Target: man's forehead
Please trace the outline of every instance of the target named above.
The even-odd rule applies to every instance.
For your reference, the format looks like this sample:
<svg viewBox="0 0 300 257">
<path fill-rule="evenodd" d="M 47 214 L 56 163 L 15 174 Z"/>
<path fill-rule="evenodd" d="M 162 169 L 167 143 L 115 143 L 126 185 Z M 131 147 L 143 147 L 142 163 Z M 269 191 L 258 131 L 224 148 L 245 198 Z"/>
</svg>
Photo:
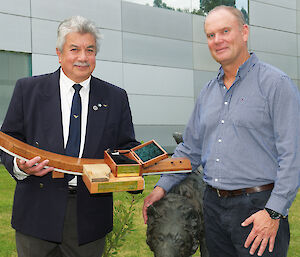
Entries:
<svg viewBox="0 0 300 257">
<path fill-rule="evenodd" d="M 94 35 L 90 34 L 92 33 L 85 33 L 71 32 L 66 35 L 66 39 L 65 43 L 67 43 L 69 45 L 76 45 L 82 42 L 82 41 L 89 42 L 89 45 L 95 45 L 96 42 L 95 39 Z"/>
<path fill-rule="evenodd" d="M 66 39 L 79 39 L 84 37 L 87 38 L 93 38 L 95 41 L 95 37 L 92 33 L 88 33 L 74 32 L 70 32 L 66 35 Z"/>
<path fill-rule="evenodd" d="M 205 27 L 205 32 L 210 26 L 218 27 L 218 29 L 232 27 L 234 23 L 238 23 L 237 19 L 236 18 L 232 13 L 227 10 L 223 9 L 220 9 L 212 12 L 206 17 L 204 25 Z"/>
</svg>

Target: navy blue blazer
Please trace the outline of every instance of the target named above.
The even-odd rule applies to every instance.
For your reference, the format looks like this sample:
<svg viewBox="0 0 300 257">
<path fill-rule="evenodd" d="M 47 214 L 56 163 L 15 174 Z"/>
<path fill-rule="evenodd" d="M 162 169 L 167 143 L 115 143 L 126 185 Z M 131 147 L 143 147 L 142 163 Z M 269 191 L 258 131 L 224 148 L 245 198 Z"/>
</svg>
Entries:
<svg viewBox="0 0 300 257">
<path fill-rule="evenodd" d="M 29 144 L 55 153 L 64 154 L 63 135 L 59 83 L 59 69 L 56 72 L 39 76 L 24 78 L 17 81 L 15 88 L 1 131 L 8 134 Z M 42 177 L 30 176 L 23 180 L 17 180 L 13 207 L 12 222 L 13 228 L 22 233 L 53 242 L 61 242 L 68 192 L 68 183 L 66 178 L 60 179 L 52 179 L 52 172 Z M 90 89 L 87 124 L 86 137 L 83 154 L 83 158 L 103 158 L 104 152 L 107 148 L 118 149 L 129 149 L 139 144 L 135 139 L 133 124 L 127 94 L 124 90 L 92 76 L 90 83 Z M 112 216 L 113 208 L 112 193 L 90 195 L 82 180 L 81 176 L 78 176 L 77 211 L 79 245 L 99 239 L 112 230 L 113 222 Z M 9 172 L 13 175 L 13 158 L 2 151 L 2 161 Z M 108 105 L 93 111 L 93 106 L 100 104 Z"/>
</svg>

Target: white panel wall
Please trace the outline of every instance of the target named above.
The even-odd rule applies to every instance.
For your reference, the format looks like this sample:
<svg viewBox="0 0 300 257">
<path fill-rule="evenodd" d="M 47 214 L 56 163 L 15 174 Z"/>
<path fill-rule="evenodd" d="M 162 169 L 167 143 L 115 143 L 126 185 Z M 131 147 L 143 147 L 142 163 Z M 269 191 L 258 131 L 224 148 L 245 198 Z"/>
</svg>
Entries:
<svg viewBox="0 0 300 257">
<path fill-rule="evenodd" d="M 192 41 L 192 16 L 186 13 L 176 12 L 169 10 L 161 8 L 155 8 L 148 6 L 143 5 L 139 5 L 127 2 L 122 2 L 122 25 L 123 31 L 156 36 L 177 39 Z"/>
<path fill-rule="evenodd" d="M 97 77 L 103 80 L 113 84 L 120 87 L 123 87 L 123 73 L 122 64 L 117 62 L 103 61 L 101 61 L 97 60 L 96 65 L 96 67 L 93 73 L 93 76 Z"/>
<path fill-rule="evenodd" d="M 300 35 L 297 35 L 298 45 L 298 56 L 300 56 Z M 300 73 L 299 72 L 299 74 L 300 74 Z"/>
<path fill-rule="evenodd" d="M 155 124 L 166 125 L 177 125 L 186 124 L 191 113 L 193 109 L 194 104 L 194 100 L 192 98 L 176 97 L 155 96 L 139 95 L 129 95 L 129 99 L 132 111 L 133 119 L 134 124 L 139 125 L 151 125 Z"/>
<path fill-rule="evenodd" d="M 300 31 L 300 10 L 297 10 L 296 16 L 297 14 L 296 18 L 297 22 L 296 28 L 297 26 L 297 32 L 299 35 Z"/>
<path fill-rule="evenodd" d="M 31 36 L 30 19 L 26 17 L 12 15 L 4 14 L 0 13 L 0 33 L 1 37 L 0 44 L 0 49 L 9 51 L 24 52 L 31 52 Z"/>
<path fill-rule="evenodd" d="M 25 16 L 30 16 L 30 0 L 10 0 L 8 1 L 2 0 L 0 4 L 0 12 L 11 14 L 13 14 Z"/>
<path fill-rule="evenodd" d="M 254 51 L 262 60 L 275 66 L 287 73 L 294 81 L 298 80 L 299 75 L 298 66 L 299 64 L 297 56 L 299 56 L 300 50 L 298 35 L 296 33 L 300 33 L 300 13 L 295 9 L 299 8 L 299 0 L 251 0 L 249 3 L 250 11 L 250 25 L 251 23 L 249 43 L 250 50 Z"/>
<path fill-rule="evenodd" d="M 194 43 L 193 46 L 193 50 L 194 50 L 193 54 L 194 68 L 196 70 L 214 71 L 218 70 L 220 65 L 213 59 L 209 51 L 207 44 L 198 43 Z"/>
<path fill-rule="evenodd" d="M 61 21 L 71 16 L 77 15 L 81 15 L 90 19 L 103 28 L 115 29 L 116 30 L 121 30 L 121 0 L 89 0 L 85 1 L 77 0 L 55 0 L 47 1 L 35 0 L 31 0 L 31 8 L 33 17 L 51 20 Z"/>
<path fill-rule="evenodd" d="M 204 29 L 204 23 L 205 19 L 204 16 L 194 15 L 193 16 L 193 40 L 194 42 L 207 43 L 206 36 Z"/>
<path fill-rule="evenodd" d="M 255 50 L 280 54 L 294 56 L 297 51 L 297 38 L 296 34 L 292 33 L 279 31 L 257 27 L 251 26 L 250 33 L 250 38 L 249 38 L 252 50 Z"/>
<path fill-rule="evenodd" d="M 266 3 L 270 5 L 279 6 L 292 9 L 296 9 L 296 0 L 256 0 L 259 2 L 261 2 Z M 257 1 L 255 0 L 250 0 L 250 5 L 252 2 L 256 2 Z M 298 1 L 300 0 L 297 0 Z"/>
<path fill-rule="evenodd" d="M 32 19 L 32 52 L 35 53 L 39 54 L 56 55 L 56 46 L 57 28 L 59 24 L 59 22 L 55 21 L 44 20 L 33 18 Z"/>
<path fill-rule="evenodd" d="M 100 42 L 100 50 L 97 55 L 97 59 L 104 60 L 115 61 L 122 62 L 122 33 L 119 31 L 110 30 L 106 29 L 100 29 L 100 33 L 101 33 L 103 39 Z"/>
<path fill-rule="evenodd" d="M 249 7 L 250 7 L 249 13 L 250 13 L 250 25 L 260 26 L 268 28 L 271 28 L 275 30 L 279 30 L 292 32 L 296 33 L 296 8 L 288 9 L 286 5 L 282 7 L 266 4 L 260 2 L 250 1 Z M 289 2 L 291 3 L 296 1 L 277 1 L 280 2 Z"/>
<path fill-rule="evenodd" d="M 124 87 L 130 95 L 131 94 L 152 95 L 171 96 L 194 97 L 193 88 L 193 70 L 171 68 L 145 65 L 128 64 L 124 63 Z"/>
<path fill-rule="evenodd" d="M 32 74 L 33 76 L 53 72 L 59 68 L 60 66 L 59 62 L 58 61 L 58 57 L 56 56 L 50 55 L 36 54 L 32 54 Z"/>
<path fill-rule="evenodd" d="M 187 68 L 192 69 L 193 65 L 193 57 L 192 42 L 177 40 L 162 38 L 158 37 L 146 36 L 138 34 L 128 33 L 123 32 L 123 60 L 124 62 L 145 64 L 163 66 L 183 68 Z"/>
</svg>

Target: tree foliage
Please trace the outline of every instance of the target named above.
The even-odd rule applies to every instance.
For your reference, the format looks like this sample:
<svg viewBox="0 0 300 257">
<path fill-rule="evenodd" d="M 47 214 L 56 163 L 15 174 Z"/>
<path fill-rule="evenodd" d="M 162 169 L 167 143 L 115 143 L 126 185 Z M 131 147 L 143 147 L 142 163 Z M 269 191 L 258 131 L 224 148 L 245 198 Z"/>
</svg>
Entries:
<svg viewBox="0 0 300 257">
<path fill-rule="evenodd" d="M 165 3 L 161 0 L 154 0 L 153 2 L 153 6 L 156 7 L 167 9 L 171 10 L 175 10 L 174 8 L 170 7 Z"/>
<path fill-rule="evenodd" d="M 126 234 L 134 231 L 133 222 L 134 216 L 135 206 L 138 201 L 142 199 L 142 195 L 136 195 L 132 194 L 125 197 L 125 201 L 121 201 L 119 200 L 114 203 L 114 209 L 113 216 L 114 222 L 113 231 L 106 235 L 105 242 L 106 240 L 104 251 L 102 256 L 105 257 L 117 256 L 119 249 L 124 243 L 126 239 Z"/>
<path fill-rule="evenodd" d="M 207 14 L 207 13 L 215 7 L 221 5 L 234 6 L 235 8 L 235 0 L 200 0 L 200 8 L 203 12 Z"/>
<path fill-rule="evenodd" d="M 191 11 L 187 9 L 183 9 L 177 8 L 176 11 L 190 13 L 205 16 L 207 13 L 215 7 L 221 5 L 231 6 L 236 7 L 235 2 L 236 4 L 236 0 L 199 0 L 200 2 L 200 9 L 194 9 Z M 162 0 L 153 0 L 153 6 L 156 7 L 172 10 L 175 10 L 175 8 L 169 6 Z M 246 23 L 249 24 L 249 17 L 247 12 L 243 7 L 241 10 L 245 18 Z"/>
<path fill-rule="evenodd" d="M 243 7 L 241 10 L 241 12 L 242 12 L 244 17 L 247 24 L 249 24 L 249 16 L 247 12 Z"/>
</svg>

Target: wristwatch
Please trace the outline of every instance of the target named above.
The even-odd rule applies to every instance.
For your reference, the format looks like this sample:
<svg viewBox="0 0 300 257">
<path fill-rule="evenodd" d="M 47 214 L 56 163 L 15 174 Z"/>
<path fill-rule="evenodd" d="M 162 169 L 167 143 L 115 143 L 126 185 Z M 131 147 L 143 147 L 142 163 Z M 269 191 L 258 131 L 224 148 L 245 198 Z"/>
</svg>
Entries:
<svg viewBox="0 0 300 257">
<path fill-rule="evenodd" d="M 283 218 L 283 215 L 271 209 L 267 208 L 264 209 L 269 213 L 269 214 L 271 218 L 276 220 L 277 219 Z"/>
</svg>

